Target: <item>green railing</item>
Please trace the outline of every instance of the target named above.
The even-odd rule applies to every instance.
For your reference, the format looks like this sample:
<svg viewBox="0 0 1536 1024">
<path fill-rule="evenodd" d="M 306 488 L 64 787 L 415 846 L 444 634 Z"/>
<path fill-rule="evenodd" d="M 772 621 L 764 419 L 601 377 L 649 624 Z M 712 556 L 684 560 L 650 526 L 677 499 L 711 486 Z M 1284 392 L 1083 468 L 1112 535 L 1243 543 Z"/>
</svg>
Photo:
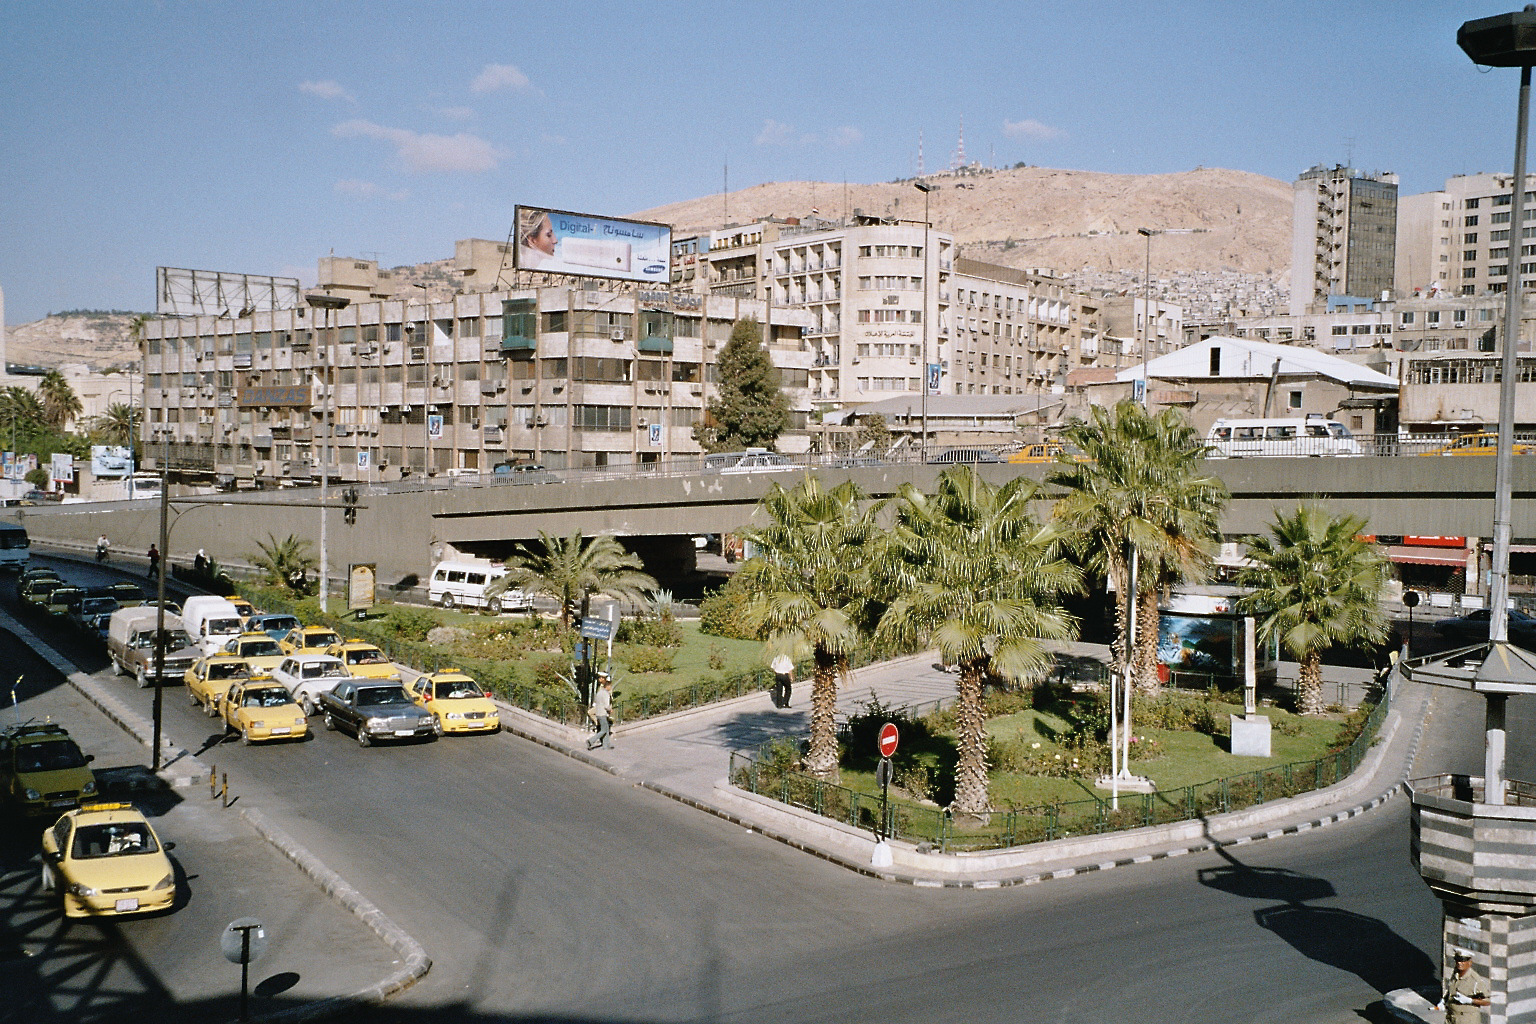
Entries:
<svg viewBox="0 0 1536 1024">
<path fill-rule="evenodd" d="M 1359 735 L 1345 748 L 1320 758 L 1295 762 L 1161 792 L 1120 794 L 1118 810 L 1106 798 L 1096 798 L 993 811 L 956 820 L 947 810 L 892 800 L 886 810 L 885 835 L 945 851 L 996 849 L 1081 835 L 1110 832 L 1207 817 L 1330 786 L 1343 780 L 1357 769 L 1372 745 L 1389 706 L 1385 692 L 1366 717 Z M 827 782 L 799 772 L 783 771 L 762 763 L 750 754 L 732 753 L 729 776 L 733 785 L 859 829 L 880 830 L 881 797 Z"/>
</svg>

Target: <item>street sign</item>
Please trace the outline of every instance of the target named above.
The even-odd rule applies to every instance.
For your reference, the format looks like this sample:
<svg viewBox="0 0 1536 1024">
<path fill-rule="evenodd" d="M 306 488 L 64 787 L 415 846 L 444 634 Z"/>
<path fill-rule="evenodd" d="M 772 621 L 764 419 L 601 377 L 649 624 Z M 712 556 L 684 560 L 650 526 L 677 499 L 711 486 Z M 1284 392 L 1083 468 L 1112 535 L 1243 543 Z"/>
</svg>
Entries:
<svg viewBox="0 0 1536 1024">
<path fill-rule="evenodd" d="M 605 640 L 612 640 L 615 623 L 611 620 L 592 617 L 588 617 L 582 620 L 580 631 L 581 636 L 594 639 Z"/>
<path fill-rule="evenodd" d="M 877 764 L 876 771 L 876 785 L 881 787 L 883 791 L 890 784 L 893 769 L 891 760 L 887 757 L 883 757 Z"/>
<path fill-rule="evenodd" d="M 899 738 L 899 733 L 896 725 L 892 723 L 886 723 L 882 727 L 878 736 L 878 750 L 882 757 L 888 758 L 892 756 L 897 749 Z"/>
<path fill-rule="evenodd" d="M 268 938 L 263 925 L 257 918 L 240 918 L 227 925 L 220 937 L 220 944 L 223 955 L 232 963 L 250 963 L 260 958 L 268 945 Z"/>
</svg>

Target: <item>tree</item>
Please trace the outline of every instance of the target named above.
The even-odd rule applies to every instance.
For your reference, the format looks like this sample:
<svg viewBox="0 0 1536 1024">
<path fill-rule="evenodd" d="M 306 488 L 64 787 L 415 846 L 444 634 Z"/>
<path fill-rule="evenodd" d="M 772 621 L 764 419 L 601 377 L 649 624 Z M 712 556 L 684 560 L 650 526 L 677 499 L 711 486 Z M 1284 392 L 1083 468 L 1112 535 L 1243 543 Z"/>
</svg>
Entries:
<svg viewBox="0 0 1536 1024">
<path fill-rule="evenodd" d="M 112 403 L 104 414 L 93 418 L 91 422 L 91 437 L 97 443 L 109 445 L 131 446 L 137 424 L 137 411 L 133 406 L 123 403 Z"/>
<path fill-rule="evenodd" d="M 81 412 L 83 407 L 72 387 L 62 373 L 56 370 L 50 370 L 44 375 L 38 387 L 38 397 L 41 403 L 44 421 L 57 430 L 63 430 L 67 423 Z"/>
<path fill-rule="evenodd" d="M 1256 563 L 1240 572 L 1239 583 L 1254 590 L 1238 602 L 1239 610 L 1257 615 L 1257 635 L 1266 642 L 1278 638 L 1300 663 L 1298 712 L 1317 715 L 1325 710 L 1321 684 L 1321 654 L 1330 647 L 1384 642 L 1388 628 L 1380 604 L 1389 574 L 1387 561 L 1374 546 L 1360 539 L 1366 528 L 1365 519 L 1347 514 L 1335 516 L 1317 505 L 1301 504 L 1290 517 L 1278 514 L 1270 527 L 1271 537 L 1247 537 L 1248 558 Z"/>
<path fill-rule="evenodd" d="M 739 584 L 749 596 L 743 616 L 754 634 L 763 636 L 772 650 L 788 654 L 810 652 L 813 662 L 810 745 L 803 764 L 808 772 L 823 778 L 836 775 L 838 764 L 835 717 L 838 680 L 847 676 L 849 659 L 871 622 L 873 589 L 870 574 L 881 535 L 875 520 L 882 503 L 866 505 L 866 496 L 853 482 L 844 482 L 827 491 L 813 474 L 788 491 L 776 482 L 757 506 L 768 524 L 745 534 L 758 551 L 738 572 Z"/>
<path fill-rule="evenodd" d="M 941 472 L 936 493 L 930 496 L 904 484 L 881 573 L 895 597 L 879 623 L 878 633 L 899 643 L 928 642 L 937 647 L 945 663 L 958 665 L 957 702 L 958 758 L 953 812 L 975 815 L 989 810 L 983 685 L 992 676 L 1014 685 L 1034 682 L 1051 661 L 1042 641 L 1068 639 L 1076 635 L 1075 621 L 1061 608 L 1060 597 L 1081 587 L 1082 571 L 1059 555 L 1061 536 L 1055 523 L 1040 524 L 1028 511 L 1038 485 L 1020 476 L 999 487 L 984 480 L 963 463 Z"/>
<path fill-rule="evenodd" d="M 269 533 L 265 542 L 258 541 L 259 553 L 246 556 L 256 568 L 263 569 L 265 582 L 278 586 L 283 586 L 296 593 L 306 593 L 308 587 L 307 576 L 318 564 L 317 558 L 313 555 L 310 541 L 292 534 L 280 540 Z"/>
<path fill-rule="evenodd" d="M 0 431 L 4 431 L 4 441 L 12 447 L 18 438 L 33 434 L 46 425 L 42 406 L 37 397 L 31 390 L 18 386 L 12 386 L 0 391 Z"/>
<path fill-rule="evenodd" d="M 1205 444 L 1179 411 L 1170 407 L 1154 415 L 1137 403 L 1126 399 L 1111 409 L 1093 407 L 1090 421 L 1075 419 L 1062 430 L 1062 439 L 1082 453 L 1049 475 L 1048 481 L 1067 490 L 1052 514 L 1068 531 L 1072 548 L 1084 558 L 1087 566 L 1107 580 L 1117 595 L 1114 651 L 1118 663 L 1131 662 L 1133 677 L 1141 688 L 1154 691 L 1160 686 L 1156 658 L 1159 588 L 1180 580 L 1202 578 L 1214 554 L 1220 514 L 1229 496 L 1220 481 L 1204 472 Z M 1129 636 L 1131 563 L 1134 554 L 1137 565 L 1137 636 Z"/>
<path fill-rule="evenodd" d="M 718 390 L 706 408 L 705 418 L 694 428 L 693 437 L 707 452 L 734 451 L 747 447 L 775 448 L 779 435 L 789 427 L 788 401 L 781 389 L 779 372 L 774 368 L 762 343 L 762 328 L 754 318 L 744 318 L 736 322 L 718 360 Z"/>
<path fill-rule="evenodd" d="M 877 412 L 861 418 L 857 436 L 858 443 L 861 449 L 866 445 L 877 455 L 884 455 L 892 445 L 893 436 L 883 415 Z"/>
<path fill-rule="evenodd" d="M 610 534 L 587 539 L 578 531 L 563 539 L 541 531 L 538 551 L 519 544 L 507 572 L 487 586 L 484 594 L 488 600 L 514 588 L 551 597 L 559 603 L 561 623 L 569 628 L 574 618 L 587 616 L 592 595 L 598 593 L 636 603 L 648 601 L 647 593 L 658 589 L 658 582 L 643 570 L 642 560 L 629 552 Z"/>
</svg>

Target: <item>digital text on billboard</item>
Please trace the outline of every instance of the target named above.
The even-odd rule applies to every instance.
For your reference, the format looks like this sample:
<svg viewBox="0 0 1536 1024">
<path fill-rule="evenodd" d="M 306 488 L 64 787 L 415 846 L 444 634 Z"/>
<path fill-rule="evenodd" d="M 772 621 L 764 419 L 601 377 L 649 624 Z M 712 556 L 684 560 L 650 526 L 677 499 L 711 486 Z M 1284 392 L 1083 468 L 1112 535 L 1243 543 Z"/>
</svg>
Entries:
<svg viewBox="0 0 1536 1024">
<path fill-rule="evenodd" d="M 665 225 L 520 206 L 516 208 L 517 239 L 515 265 L 518 269 L 572 275 L 667 283 L 670 279 L 671 228 Z"/>
</svg>

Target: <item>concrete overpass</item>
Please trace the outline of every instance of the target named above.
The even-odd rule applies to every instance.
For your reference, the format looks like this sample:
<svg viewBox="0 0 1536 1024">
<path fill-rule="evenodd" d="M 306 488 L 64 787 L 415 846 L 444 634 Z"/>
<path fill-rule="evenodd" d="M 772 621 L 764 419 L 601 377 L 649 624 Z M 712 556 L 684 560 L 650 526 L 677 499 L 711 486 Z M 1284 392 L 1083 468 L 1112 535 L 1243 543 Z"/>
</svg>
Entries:
<svg viewBox="0 0 1536 1024">
<path fill-rule="evenodd" d="M 456 551 L 498 557 L 539 534 L 612 533 L 624 538 L 665 585 L 694 569 L 693 535 L 736 531 L 749 522 L 758 500 L 773 482 L 792 487 L 800 472 L 724 475 L 660 470 L 630 475 L 572 472 L 558 484 L 460 486 L 464 480 L 435 479 L 426 485 L 363 488 L 357 525 L 345 526 L 334 489 L 327 530 L 331 565 L 339 572 L 350 562 L 377 563 L 381 585 L 424 575 L 435 560 Z M 1277 509 L 1289 510 L 1301 499 L 1315 497 L 1331 508 L 1363 516 L 1375 534 L 1487 537 L 1492 533 L 1494 460 L 1490 458 L 1391 457 L 1219 459 L 1206 464 L 1233 492 L 1222 530 L 1231 537 L 1264 531 Z M 291 533 L 318 542 L 317 488 L 173 499 L 172 555 L 182 559 L 201 547 L 223 562 L 241 563 L 269 533 L 281 539 Z M 35 540 L 91 547 L 97 534 L 107 533 L 116 552 L 142 555 L 158 535 L 158 502 L 136 501 L 25 507 L 5 510 L 6 518 L 22 520 Z M 904 482 L 931 488 L 940 468 L 915 463 L 841 469 L 815 468 L 825 482 L 851 478 L 875 498 L 892 496 Z M 1517 543 L 1536 544 L 1536 458 L 1515 459 L 1513 532 Z M 1018 474 L 1040 479 L 1053 467 L 1040 464 L 978 466 L 983 476 L 998 482 Z"/>
</svg>

